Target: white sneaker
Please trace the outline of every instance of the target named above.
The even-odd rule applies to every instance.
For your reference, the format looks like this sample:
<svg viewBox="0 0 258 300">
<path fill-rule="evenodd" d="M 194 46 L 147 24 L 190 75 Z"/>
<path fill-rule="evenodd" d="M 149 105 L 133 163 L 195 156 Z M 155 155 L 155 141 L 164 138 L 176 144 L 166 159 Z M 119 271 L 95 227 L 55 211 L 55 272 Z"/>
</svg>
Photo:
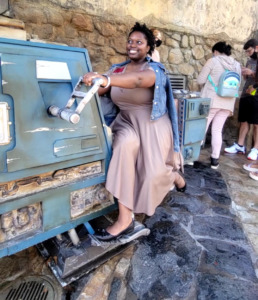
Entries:
<svg viewBox="0 0 258 300">
<path fill-rule="evenodd" d="M 230 147 L 226 148 L 223 150 L 227 153 L 233 154 L 240 153 L 245 154 L 245 148 L 244 146 L 240 147 L 237 143 L 235 143 Z"/>
<path fill-rule="evenodd" d="M 258 149 L 254 148 L 253 147 L 247 157 L 249 160 L 257 160 L 258 158 Z"/>
</svg>

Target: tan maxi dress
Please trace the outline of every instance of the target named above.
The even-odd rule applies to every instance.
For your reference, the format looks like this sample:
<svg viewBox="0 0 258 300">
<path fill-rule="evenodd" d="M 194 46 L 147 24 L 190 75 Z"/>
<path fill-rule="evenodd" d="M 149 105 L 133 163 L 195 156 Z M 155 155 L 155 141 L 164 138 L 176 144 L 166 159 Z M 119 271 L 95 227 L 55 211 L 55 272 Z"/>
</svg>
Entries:
<svg viewBox="0 0 258 300">
<path fill-rule="evenodd" d="M 120 112 L 111 126 L 113 134 L 113 152 L 108 171 L 106 185 L 107 190 L 117 198 L 119 202 L 130 209 L 135 213 L 144 213 L 150 216 L 154 214 L 156 208 L 162 201 L 174 183 L 175 175 L 173 168 L 173 139 L 171 122 L 167 113 L 157 120 L 151 122 L 150 118 L 152 107 L 153 93 L 153 89 L 147 88 L 125 89 L 117 87 L 111 87 L 111 97 L 114 103 L 120 108 Z"/>
</svg>

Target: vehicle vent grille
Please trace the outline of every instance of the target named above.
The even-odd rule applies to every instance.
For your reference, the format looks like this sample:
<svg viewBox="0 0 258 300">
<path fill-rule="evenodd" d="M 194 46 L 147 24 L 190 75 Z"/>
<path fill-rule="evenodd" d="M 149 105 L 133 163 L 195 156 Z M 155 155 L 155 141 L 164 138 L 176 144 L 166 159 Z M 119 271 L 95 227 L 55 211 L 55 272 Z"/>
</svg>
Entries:
<svg viewBox="0 0 258 300">
<path fill-rule="evenodd" d="M 168 73 L 168 75 L 172 88 L 172 89 L 181 90 L 185 89 L 186 87 L 186 80 L 185 76 L 176 74 Z"/>
</svg>

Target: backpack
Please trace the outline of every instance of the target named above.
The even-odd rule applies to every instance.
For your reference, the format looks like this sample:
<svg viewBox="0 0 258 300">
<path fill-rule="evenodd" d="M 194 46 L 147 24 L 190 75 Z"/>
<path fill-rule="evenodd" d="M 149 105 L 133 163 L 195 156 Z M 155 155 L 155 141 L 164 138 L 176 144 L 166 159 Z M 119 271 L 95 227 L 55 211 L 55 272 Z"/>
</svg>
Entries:
<svg viewBox="0 0 258 300">
<path fill-rule="evenodd" d="M 233 71 L 225 70 L 220 77 L 219 81 L 218 86 L 215 85 L 210 75 L 209 74 L 208 79 L 214 88 L 217 94 L 221 97 L 238 97 L 238 93 L 241 79 L 239 74 Z"/>
</svg>

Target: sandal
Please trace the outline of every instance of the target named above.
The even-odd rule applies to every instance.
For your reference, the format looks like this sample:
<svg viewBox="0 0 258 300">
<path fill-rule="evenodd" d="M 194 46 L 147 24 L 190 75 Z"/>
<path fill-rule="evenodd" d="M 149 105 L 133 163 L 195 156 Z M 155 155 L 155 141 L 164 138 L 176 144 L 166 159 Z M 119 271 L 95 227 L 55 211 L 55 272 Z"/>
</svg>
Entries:
<svg viewBox="0 0 258 300">
<path fill-rule="evenodd" d="M 251 178 L 258 181 L 258 171 L 254 172 L 250 172 L 249 174 L 250 178 Z"/>
<path fill-rule="evenodd" d="M 256 162 L 252 163 L 247 163 L 243 165 L 243 168 L 248 171 L 251 172 L 257 172 L 258 170 L 258 163 Z"/>
<path fill-rule="evenodd" d="M 179 193 L 180 192 L 184 193 L 186 191 L 187 185 L 185 182 L 185 186 L 181 188 L 178 188 L 176 185 L 176 189 Z"/>
</svg>

